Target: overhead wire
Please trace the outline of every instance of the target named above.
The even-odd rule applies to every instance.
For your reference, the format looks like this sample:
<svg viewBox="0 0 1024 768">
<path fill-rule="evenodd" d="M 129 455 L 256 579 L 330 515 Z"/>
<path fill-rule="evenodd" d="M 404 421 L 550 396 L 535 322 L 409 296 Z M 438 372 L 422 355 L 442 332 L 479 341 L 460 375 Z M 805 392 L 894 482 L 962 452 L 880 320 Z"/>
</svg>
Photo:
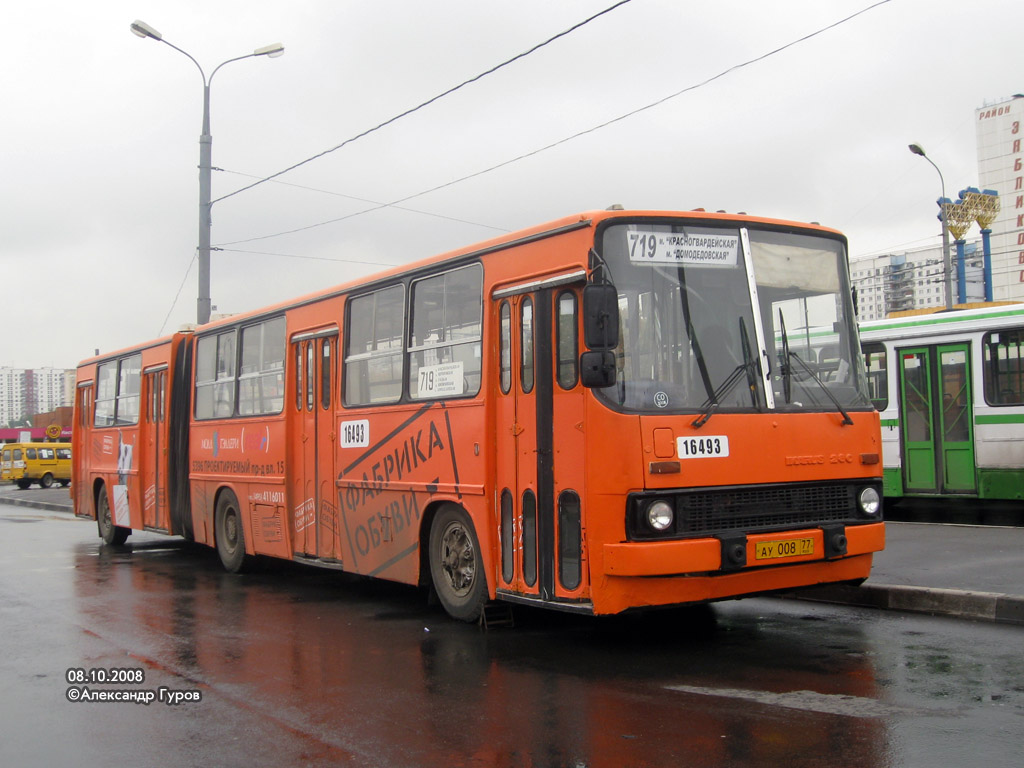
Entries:
<svg viewBox="0 0 1024 768">
<path fill-rule="evenodd" d="M 767 59 L 842 25 L 891 1 L 887 0 L 878 1 L 822 28 L 793 40 L 775 49 L 728 68 L 698 83 L 688 86 L 655 101 L 541 147 L 483 169 L 390 202 L 379 204 L 361 211 L 324 221 L 271 234 L 233 241 L 233 244 L 262 240 L 296 233 L 343 221 L 389 207 L 396 207 L 411 200 L 427 195 L 511 165 L 605 128 L 652 109 L 678 97 L 704 87 L 737 71 Z"/>
<path fill-rule="evenodd" d="M 593 21 L 631 2 L 631 0 L 619 0 L 619 1 L 528 49 L 442 92 L 414 107 L 408 109 L 330 148 L 277 172 L 211 201 L 211 205 L 276 178 L 346 146 L 424 108 L 457 91 L 490 75 L 507 66 L 528 56 L 559 39 L 572 33 Z"/>
<path fill-rule="evenodd" d="M 163 335 L 164 329 L 176 305 L 193 266 L 196 262 L 198 255 L 194 252 L 189 264 L 166 316 L 157 334 L 158 337 Z"/>
<path fill-rule="evenodd" d="M 475 226 L 506 233 L 509 229 L 489 224 L 448 215 L 435 213 L 397 205 L 392 205 L 347 194 L 275 180 L 272 183 L 343 198 L 373 205 L 375 208 L 366 210 L 374 210 L 384 207 L 391 207 L 397 210 L 440 219 L 447 221 Z M 261 178 L 250 174 L 218 168 L 216 170 L 235 175 L 246 176 L 253 178 Z M 245 239 L 236 241 L 227 241 L 218 244 L 222 246 L 233 245 L 250 241 Z"/>
<path fill-rule="evenodd" d="M 478 74 L 391 118 L 348 139 L 333 147 L 268 176 L 260 178 L 252 183 L 211 201 L 211 205 L 270 181 L 354 142 L 428 106 L 449 95 L 496 72 L 501 69 L 532 54 L 550 44 L 574 32 L 593 21 L 627 4 L 633 0 L 620 0 L 615 3 L 520 53 Z M 194 255 L 168 313 L 168 319 L 180 296 L 182 288 L 195 261 Z M 381 207 L 397 207 L 396 202 L 385 205 L 378 205 L 370 210 L 375 210 Z M 243 240 L 225 244 L 235 244 L 251 240 Z M 160 332 L 168 321 L 166 317 Z M 466 222 L 483 226 L 475 222 Z"/>
</svg>

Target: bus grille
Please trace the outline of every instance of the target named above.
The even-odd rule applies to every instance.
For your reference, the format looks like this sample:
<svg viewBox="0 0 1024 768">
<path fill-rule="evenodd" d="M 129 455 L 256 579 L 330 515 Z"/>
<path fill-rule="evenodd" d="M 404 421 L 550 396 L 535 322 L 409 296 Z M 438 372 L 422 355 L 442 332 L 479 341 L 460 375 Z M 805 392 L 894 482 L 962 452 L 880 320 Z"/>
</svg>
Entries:
<svg viewBox="0 0 1024 768">
<path fill-rule="evenodd" d="M 677 511 L 681 518 L 679 533 L 689 535 L 741 530 L 746 531 L 763 529 L 814 526 L 825 523 L 853 522 L 857 519 L 854 487 L 845 485 L 831 486 L 812 486 L 770 487 L 709 491 L 680 495 Z"/>
<path fill-rule="evenodd" d="M 845 482 L 713 488 L 665 493 L 636 494 L 631 497 L 629 520 L 629 537 L 634 540 L 644 540 L 722 535 L 737 532 L 749 533 L 788 529 L 814 527 L 830 524 L 856 524 L 881 520 L 881 515 L 870 519 L 860 514 L 856 500 L 858 491 L 866 485 L 874 485 L 881 491 L 877 481 Z M 675 521 L 670 530 L 656 533 L 644 524 L 643 512 L 652 500 L 670 498 L 675 510 Z"/>
</svg>

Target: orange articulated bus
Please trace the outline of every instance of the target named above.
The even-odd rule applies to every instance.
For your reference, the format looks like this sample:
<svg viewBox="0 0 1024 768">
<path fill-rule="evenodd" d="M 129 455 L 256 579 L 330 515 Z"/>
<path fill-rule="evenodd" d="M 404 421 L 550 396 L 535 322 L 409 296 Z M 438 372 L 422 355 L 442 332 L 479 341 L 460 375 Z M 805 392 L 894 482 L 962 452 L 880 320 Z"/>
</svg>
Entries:
<svg viewBox="0 0 1024 768">
<path fill-rule="evenodd" d="M 253 555 L 274 556 L 431 588 L 451 616 L 475 621 L 492 599 L 594 614 L 716 600 L 868 577 L 873 553 L 883 548 L 879 418 L 870 401 L 852 304 L 844 236 L 820 226 L 726 214 L 610 210 L 575 216 L 133 348 L 83 361 L 78 370 L 73 484 L 76 515 L 95 519 L 106 543 L 122 544 L 132 529 L 160 531 L 211 545 L 230 571 L 242 571 Z"/>
</svg>

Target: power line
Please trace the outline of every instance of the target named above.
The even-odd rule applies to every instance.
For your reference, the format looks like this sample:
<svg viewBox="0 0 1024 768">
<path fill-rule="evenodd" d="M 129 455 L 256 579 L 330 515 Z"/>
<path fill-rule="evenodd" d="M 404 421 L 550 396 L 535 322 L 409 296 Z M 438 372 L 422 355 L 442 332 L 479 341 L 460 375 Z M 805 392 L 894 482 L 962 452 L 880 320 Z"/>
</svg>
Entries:
<svg viewBox="0 0 1024 768">
<path fill-rule="evenodd" d="M 319 261 L 336 262 L 367 265 L 379 267 L 399 266 L 399 264 L 391 262 L 371 261 L 342 258 L 312 256 L 308 255 L 281 253 L 225 248 L 218 248 L 217 250 L 222 252 L 269 256 L 312 260 Z"/>
<path fill-rule="evenodd" d="M 288 172 L 322 157 L 401 119 L 521 59 L 559 39 L 568 35 L 600 17 L 628 3 L 632 0 L 620 0 L 607 8 L 583 20 L 525 51 L 437 95 L 432 98 L 348 139 L 337 145 L 269 176 L 263 177 L 252 183 L 211 201 L 211 205 L 281 176 Z M 161 333 L 180 296 L 182 288 L 195 260 L 195 255 L 186 270 L 185 275 L 161 329 Z M 501 228 L 442 216 L 459 222 L 472 224 L 502 231 L 508 231 Z M 395 203 L 379 204 L 356 215 L 385 207 L 400 207 Z M 237 241 L 228 244 L 236 244 L 280 235 L 271 235 L 266 237 Z M 291 231 L 296 232 L 312 227 L 305 227 Z M 412 211 L 426 215 L 433 215 L 420 211 Z M 351 217 L 347 216 L 334 220 L 338 221 Z"/>
<path fill-rule="evenodd" d="M 721 72 L 698 83 L 684 88 L 648 104 L 539 148 L 481 170 L 390 202 L 373 206 L 362 211 L 286 231 L 251 238 L 234 242 L 251 242 L 295 233 L 339 222 L 388 207 L 396 207 L 400 204 L 483 175 L 537 155 L 581 137 L 595 132 L 661 105 L 680 96 L 704 87 L 730 74 L 766 59 L 842 25 L 892 0 L 880 0 L 871 5 L 828 25 L 768 52 L 726 69 Z"/>
<path fill-rule="evenodd" d="M 342 221 L 388 207 L 396 207 L 405 202 L 480 176 L 543 152 L 599 130 L 656 107 L 680 96 L 706 86 L 732 73 L 764 60 L 844 24 L 880 6 L 887 4 L 891 0 L 880 0 L 848 16 L 763 54 L 731 67 L 699 83 L 687 87 L 644 106 L 540 148 L 482 170 L 393 201 L 389 203 L 377 204 L 364 210 L 329 220 L 286 231 L 235 241 L 229 244 L 237 244 L 262 240 L 299 232 Z M 276 178 L 292 170 L 340 148 L 413 112 L 506 65 L 527 55 L 599 17 L 631 1 L 623 0 L 525 52 L 415 107 L 328 150 L 213 201 L 219 201 Z"/>
<path fill-rule="evenodd" d="M 189 274 L 190 274 L 192 266 L 196 261 L 196 254 L 193 252 L 193 256 L 186 270 L 181 283 L 164 320 L 157 335 L 158 337 L 163 335 L 164 329 L 176 305 Z"/>
<path fill-rule="evenodd" d="M 402 206 L 391 206 L 398 210 L 441 219 L 452 222 L 470 225 L 508 233 L 509 229 L 452 216 L 444 215 Z M 381 207 L 388 207 L 388 205 L 380 202 L 346 194 L 275 180 L 272 183 L 338 197 L 370 204 L 377 207 L 369 210 L 375 210 Z M 253 178 L 262 178 L 254 175 L 217 168 L 215 170 L 235 175 Z M 220 243 L 221 246 L 238 244 L 248 242 L 248 239 Z M 288 232 L 280 234 L 289 234 L 293 232 Z M 301 231 L 301 228 L 293 231 Z"/>
<path fill-rule="evenodd" d="M 273 174 L 216 199 L 211 204 L 228 198 L 278 177 L 337 150 L 424 108 L 472 83 L 476 82 L 489 75 L 531 54 L 557 40 L 568 35 L 600 17 L 632 1 L 630 0 L 620 0 L 620 1 L 521 53 L 437 95 L 418 105 L 407 110 L 332 147 Z"/>
</svg>

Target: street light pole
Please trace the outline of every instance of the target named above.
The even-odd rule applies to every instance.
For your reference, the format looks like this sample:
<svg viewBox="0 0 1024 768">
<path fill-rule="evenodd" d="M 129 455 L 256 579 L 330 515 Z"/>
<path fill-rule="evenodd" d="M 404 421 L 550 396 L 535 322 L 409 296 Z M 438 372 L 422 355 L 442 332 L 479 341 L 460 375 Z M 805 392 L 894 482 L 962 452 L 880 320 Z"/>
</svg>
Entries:
<svg viewBox="0 0 1024 768">
<path fill-rule="evenodd" d="M 940 213 L 940 220 L 942 224 L 942 234 L 944 286 L 946 298 L 946 309 L 951 311 L 953 307 L 952 286 L 952 272 L 949 242 L 949 232 L 944 205 L 949 202 L 946 196 L 943 176 L 940 169 L 926 154 L 920 144 L 909 144 L 910 151 L 914 154 L 922 157 L 933 166 L 939 175 L 941 188 L 941 197 L 939 201 Z"/>
<path fill-rule="evenodd" d="M 159 32 L 142 21 L 137 20 L 130 25 L 131 32 L 141 38 L 150 38 L 163 43 L 189 58 L 197 67 L 203 80 L 203 107 L 202 126 L 200 138 L 199 181 L 198 274 L 197 321 L 199 325 L 209 322 L 211 311 L 210 268 L 211 234 L 211 208 L 212 136 L 210 132 L 210 91 L 212 79 L 220 68 L 232 62 L 260 56 L 275 58 L 283 54 L 285 48 L 280 43 L 268 45 L 257 49 L 251 54 L 229 59 L 218 65 L 207 78 L 202 67 L 190 54 L 165 40 Z"/>
</svg>

